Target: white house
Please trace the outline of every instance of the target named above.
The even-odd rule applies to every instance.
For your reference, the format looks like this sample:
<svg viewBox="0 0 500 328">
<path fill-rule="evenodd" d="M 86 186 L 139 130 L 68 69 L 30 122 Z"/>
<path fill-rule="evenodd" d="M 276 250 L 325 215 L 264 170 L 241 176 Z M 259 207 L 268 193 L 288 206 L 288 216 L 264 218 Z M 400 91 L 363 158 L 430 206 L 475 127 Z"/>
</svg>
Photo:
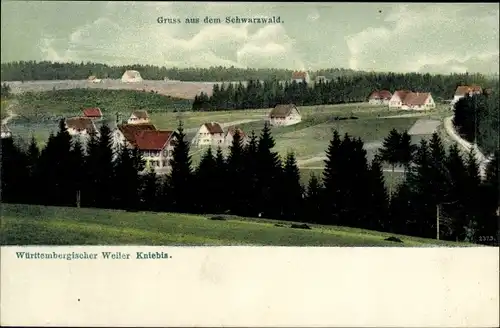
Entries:
<svg viewBox="0 0 500 328">
<path fill-rule="evenodd" d="M 483 90 L 480 86 L 476 86 L 472 85 L 474 86 L 458 86 L 455 92 L 454 97 L 451 103 L 452 107 L 459 100 L 467 95 L 481 94 Z"/>
<path fill-rule="evenodd" d="M 118 127 L 113 130 L 112 134 L 113 144 L 116 150 L 120 146 L 125 146 L 130 147 L 134 144 L 135 140 L 135 135 L 141 131 L 155 131 L 158 129 L 152 124 L 121 124 L 116 126 Z"/>
<path fill-rule="evenodd" d="M 1 139 L 8 138 L 12 137 L 12 133 L 6 124 L 2 124 L 1 127 Z"/>
<path fill-rule="evenodd" d="M 271 125 L 276 126 L 286 126 L 296 124 L 301 121 L 301 116 L 299 111 L 294 104 L 280 104 L 275 106 L 271 111 L 269 115 L 269 121 Z"/>
<path fill-rule="evenodd" d="M 89 81 L 87 82 L 96 83 L 100 83 L 101 81 L 101 79 L 98 79 L 96 76 L 92 75 L 93 76 L 89 76 L 87 80 Z"/>
<path fill-rule="evenodd" d="M 198 146 L 206 146 L 210 145 L 215 146 L 220 145 L 222 146 L 225 140 L 224 132 L 222 128 L 219 123 L 215 122 L 211 122 L 207 123 L 204 123 L 199 129 L 192 141 L 192 144 Z"/>
<path fill-rule="evenodd" d="M 244 132 L 244 131 L 239 128 L 231 127 L 229 127 L 226 132 L 225 136 L 224 141 L 225 146 L 230 146 L 232 145 L 234 136 L 236 132 L 238 132 L 240 136 L 242 143 L 242 145 L 246 145 L 248 143 L 249 139 Z"/>
<path fill-rule="evenodd" d="M 436 106 L 431 93 L 418 93 L 411 92 L 407 94 L 403 100 L 401 108 L 403 110 L 427 110 L 434 109 Z"/>
<path fill-rule="evenodd" d="M 310 82 L 310 77 L 308 72 L 300 71 L 294 71 L 292 74 L 292 82 L 295 81 L 298 83 L 300 83 L 304 81 L 309 84 Z"/>
<path fill-rule="evenodd" d="M 137 110 L 133 112 L 132 113 L 127 122 L 129 124 L 144 124 L 149 123 L 149 118 L 148 113 L 144 110 Z"/>
<path fill-rule="evenodd" d="M 318 76 L 315 78 L 315 82 L 317 83 L 321 83 L 319 82 L 325 83 L 329 81 L 325 76 Z"/>
<path fill-rule="evenodd" d="M 403 101 L 403 100 L 410 91 L 406 90 L 399 90 L 395 91 L 390 100 L 388 106 L 390 108 L 397 108 L 397 109 L 401 108 Z"/>
<path fill-rule="evenodd" d="M 146 162 L 144 173 L 148 173 L 151 168 L 158 174 L 166 174 L 171 170 L 170 160 L 172 159 L 173 151 L 175 146 L 176 132 L 174 131 L 146 130 L 142 130 L 135 134 L 135 139 L 133 145 L 135 147 L 140 151 L 143 158 Z"/>
<path fill-rule="evenodd" d="M 143 80 L 139 72 L 135 70 L 128 70 L 123 73 L 121 80 L 122 82 L 129 83 L 142 82 Z"/>
<path fill-rule="evenodd" d="M 369 95 L 368 100 L 369 104 L 376 105 L 389 105 L 392 97 L 392 94 L 387 90 L 383 90 L 379 91 L 374 91 Z"/>
<path fill-rule="evenodd" d="M 93 133 L 98 132 L 92 119 L 85 117 L 74 117 L 72 118 L 66 118 L 65 122 L 68 133 L 72 136 L 87 136 Z"/>
</svg>

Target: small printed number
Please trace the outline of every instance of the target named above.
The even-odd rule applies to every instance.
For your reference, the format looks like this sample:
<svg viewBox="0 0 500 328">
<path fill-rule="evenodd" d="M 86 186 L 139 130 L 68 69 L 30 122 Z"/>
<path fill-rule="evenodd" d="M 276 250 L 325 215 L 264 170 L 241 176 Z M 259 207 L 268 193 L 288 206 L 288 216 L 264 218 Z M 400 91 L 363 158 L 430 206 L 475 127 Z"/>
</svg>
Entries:
<svg viewBox="0 0 500 328">
<path fill-rule="evenodd" d="M 495 240 L 493 236 L 479 236 L 479 241 L 482 242 L 493 241 Z"/>
</svg>

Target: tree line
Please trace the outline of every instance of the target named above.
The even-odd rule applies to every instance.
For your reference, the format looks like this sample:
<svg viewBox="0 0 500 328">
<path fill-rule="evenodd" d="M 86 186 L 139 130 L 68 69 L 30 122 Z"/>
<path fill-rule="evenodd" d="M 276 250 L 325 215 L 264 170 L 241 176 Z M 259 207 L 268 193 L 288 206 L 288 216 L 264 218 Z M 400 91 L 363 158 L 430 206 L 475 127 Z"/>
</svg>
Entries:
<svg viewBox="0 0 500 328">
<path fill-rule="evenodd" d="M 139 71 L 144 80 L 162 80 L 166 77 L 172 80 L 189 81 L 203 81 L 207 82 L 216 81 L 244 81 L 248 79 L 264 80 L 270 76 L 275 76 L 277 79 L 284 80 L 291 78 L 292 70 L 278 69 L 271 68 L 267 69 L 240 68 L 219 66 L 207 68 L 182 68 L 172 67 L 170 68 L 151 65 L 142 65 L 136 64 L 132 65 L 112 66 L 100 63 L 85 62 L 77 63 L 73 62 L 65 63 L 46 61 L 18 61 L 14 62 L 1 63 L 1 73 L 3 81 L 61 80 L 78 80 L 85 79 L 93 75 L 99 78 L 119 79 L 126 70 L 135 70 Z M 360 74 L 359 72 L 349 69 L 345 69 L 332 68 L 317 71 L 315 74 L 333 78 L 339 76 Z"/>
<path fill-rule="evenodd" d="M 500 97 L 498 91 L 494 91 L 484 94 L 468 96 L 460 99 L 454 106 L 454 117 L 453 122 L 458 132 L 463 138 L 472 143 L 476 143 L 484 152 L 489 154 L 499 149 L 500 121 Z"/>
<path fill-rule="evenodd" d="M 392 131 L 385 140 L 383 150 L 369 163 L 362 139 L 334 131 L 326 153 L 325 167 L 322 175 L 311 175 L 307 185 L 302 185 L 295 155 L 291 152 L 283 159 L 273 150 L 275 142 L 267 123 L 259 134 L 251 132 L 248 144 L 244 145 L 237 133 L 226 157 L 219 148 L 207 148 L 198 166 L 192 167 L 189 145 L 181 123 L 171 162 L 171 172 L 165 176 L 158 176 L 152 171 L 140 175 L 145 163 L 136 149 L 113 149 L 109 128 L 105 125 L 100 126 L 100 137 L 92 135 L 86 147 L 71 138 L 61 120 L 58 132 L 50 136 L 44 148 L 40 150 L 33 138 L 25 150 L 9 138 L 2 141 L 2 200 L 6 202 L 64 206 L 75 206 L 116 209 L 233 215 L 355 227 L 436 239 L 437 213 L 441 216 L 440 239 L 493 243 L 498 240 L 498 151 L 488 168 L 486 179 L 481 179 L 478 165 L 472 152 L 463 156 L 456 145 L 451 146 L 447 153 L 438 135 L 434 134 L 429 141 L 423 140 L 417 146 L 410 144 L 407 132 Z M 383 162 L 405 166 L 405 180 L 395 188 L 386 185 L 382 166 Z"/>
<path fill-rule="evenodd" d="M 431 92 L 433 97 L 436 102 L 453 98 L 457 86 L 462 85 L 478 84 L 484 87 L 493 86 L 498 90 L 498 81 L 490 80 L 480 75 L 457 74 L 451 75 L 437 75 L 410 73 L 401 74 L 391 73 L 367 73 L 362 75 L 346 76 L 340 76 L 325 82 L 321 81 L 311 83 L 291 81 L 281 81 L 275 78 L 267 78 L 263 81 L 249 79 L 246 83 L 214 85 L 212 96 L 202 93 L 195 97 L 192 110 L 197 111 L 210 111 L 244 109 L 267 108 L 273 107 L 277 104 L 290 103 L 300 106 L 308 106 L 362 102 L 366 101 L 369 95 L 375 90 L 410 90 L 416 92 Z"/>
</svg>

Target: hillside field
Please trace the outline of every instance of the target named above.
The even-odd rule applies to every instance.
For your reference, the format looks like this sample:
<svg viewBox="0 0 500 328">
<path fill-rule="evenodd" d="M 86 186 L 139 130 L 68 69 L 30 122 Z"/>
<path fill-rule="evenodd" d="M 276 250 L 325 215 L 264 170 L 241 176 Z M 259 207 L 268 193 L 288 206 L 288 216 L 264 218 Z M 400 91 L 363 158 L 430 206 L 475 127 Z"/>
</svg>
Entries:
<svg viewBox="0 0 500 328">
<path fill-rule="evenodd" d="M 418 247 L 441 246 L 472 246 L 472 244 L 440 241 L 344 227 L 313 225 L 311 230 L 297 229 L 275 226 L 275 224 L 290 224 L 290 222 L 281 222 L 270 220 L 235 217 L 230 217 L 225 221 L 209 220 L 207 216 L 171 213 L 133 212 L 80 208 L 49 207 L 43 206 L 11 204 L 2 204 L 2 212 L 0 232 L 0 244 L 5 245 L 149 245 L 153 246 L 170 245 L 186 246 L 193 245 L 221 246 L 238 245 L 273 246 L 403 246 Z M 383 239 L 393 235 L 401 239 L 403 243 L 388 242 Z"/>
</svg>

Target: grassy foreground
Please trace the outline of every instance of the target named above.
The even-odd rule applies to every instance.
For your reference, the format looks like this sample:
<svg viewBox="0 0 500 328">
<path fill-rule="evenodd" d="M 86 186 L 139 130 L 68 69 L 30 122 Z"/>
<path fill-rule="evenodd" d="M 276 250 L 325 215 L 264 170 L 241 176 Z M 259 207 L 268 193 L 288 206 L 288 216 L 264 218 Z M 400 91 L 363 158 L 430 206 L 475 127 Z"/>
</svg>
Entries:
<svg viewBox="0 0 500 328">
<path fill-rule="evenodd" d="M 404 243 L 395 243 L 383 240 L 392 234 L 373 231 L 342 227 L 311 225 L 311 230 L 296 229 L 275 226 L 278 221 L 234 217 L 225 221 L 213 221 L 204 216 L 170 213 L 130 212 L 115 210 L 84 209 L 13 204 L 2 204 L 0 239 L 2 245 L 167 245 L 220 245 L 291 246 L 440 246 L 472 246 L 472 244 L 437 241 L 436 240 L 394 235 L 400 238 Z"/>
</svg>

